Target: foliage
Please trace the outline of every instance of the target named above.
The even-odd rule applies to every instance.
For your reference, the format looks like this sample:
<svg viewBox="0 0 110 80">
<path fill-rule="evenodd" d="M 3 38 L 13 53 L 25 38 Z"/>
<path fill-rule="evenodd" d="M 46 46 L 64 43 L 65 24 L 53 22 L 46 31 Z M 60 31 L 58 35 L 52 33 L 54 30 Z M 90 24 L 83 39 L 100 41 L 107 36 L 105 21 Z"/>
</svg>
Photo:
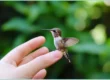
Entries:
<svg viewBox="0 0 110 80">
<path fill-rule="evenodd" d="M 6 1 L 4 2 L 0 2 L 0 43 L 0 54 L 1 58 L 9 52 L 10 50 L 26 41 L 34 37 L 41 36 L 39 35 L 45 36 L 47 42 L 43 45 L 50 49 L 50 51 L 55 50 L 55 48 L 53 45 L 53 40 L 52 36 L 49 31 L 45 32 L 41 31 L 41 29 L 50 29 L 56 27 L 60 28 L 62 31 L 62 36 L 65 37 L 75 37 L 79 39 L 79 43 L 73 46 L 68 48 L 69 52 L 70 58 L 72 62 L 70 65 L 68 62 L 65 58 L 63 58 L 55 64 L 47 69 L 48 73 L 46 77 L 47 78 L 54 78 L 52 79 L 58 78 L 62 78 L 60 79 L 67 78 L 89 78 L 91 79 L 96 78 L 100 79 L 101 78 L 110 78 L 110 73 L 109 75 L 110 69 L 110 57 L 110 49 L 109 51 L 110 45 L 110 30 L 109 26 L 110 18 L 109 13 L 110 15 L 110 7 L 106 6 L 104 2 L 100 0 L 96 0 L 96 1 L 48 1 L 38 1 L 40 2 L 32 1 L 26 1 L 28 2 L 22 1 L 16 1 L 10 2 Z"/>
</svg>

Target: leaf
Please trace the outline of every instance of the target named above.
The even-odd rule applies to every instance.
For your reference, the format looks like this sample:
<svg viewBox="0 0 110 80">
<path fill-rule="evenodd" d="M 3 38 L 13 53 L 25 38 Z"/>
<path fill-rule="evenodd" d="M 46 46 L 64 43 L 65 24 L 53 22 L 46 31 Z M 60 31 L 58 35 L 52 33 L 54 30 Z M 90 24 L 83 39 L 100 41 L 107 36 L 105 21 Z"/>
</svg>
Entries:
<svg viewBox="0 0 110 80">
<path fill-rule="evenodd" d="M 37 31 L 38 27 L 36 27 L 30 24 L 25 20 L 21 18 L 14 18 L 10 20 L 9 21 L 2 25 L 2 30 L 7 31 L 19 31 L 23 33 L 29 34 L 34 32 Z"/>
<path fill-rule="evenodd" d="M 26 39 L 26 35 L 19 35 L 19 37 L 18 35 L 14 41 L 13 46 L 13 48 L 19 45 L 25 41 Z"/>
<path fill-rule="evenodd" d="M 29 6 L 27 19 L 31 22 L 35 21 L 38 17 L 40 13 L 39 8 L 37 5 L 32 5 L 30 6 Z"/>
<path fill-rule="evenodd" d="M 85 53 L 98 54 L 103 53 L 105 51 L 106 47 L 105 45 L 97 45 L 97 44 L 90 42 L 92 43 L 86 42 L 88 43 L 81 43 L 74 46 L 73 45 L 73 50 L 80 53 Z"/>
<path fill-rule="evenodd" d="M 58 1 L 60 2 L 56 1 L 52 1 L 50 2 L 54 11 L 54 13 L 55 13 L 57 17 L 61 17 L 67 14 L 68 10 L 67 12 L 69 6 L 68 2 L 64 2 Z"/>
<path fill-rule="evenodd" d="M 53 38 L 50 32 L 49 31 L 47 35 L 46 33 L 46 41 L 44 45 L 45 46 L 49 48 L 49 50 L 53 50 L 52 51 L 57 49 L 55 48 Z"/>
<path fill-rule="evenodd" d="M 28 13 L 28 9 L 30 8 L 26 5 L 22 3 L 16 2 L 15 3 L 13 6 L 14 9 L 19 12 L 25 15 L 29 14 Z"/>
<path fill-rule="evenodd" d="M 17 11 L 18 12 L 24 15 L 27 15 L 28 11 L 29 8 L 27 7 L 29 6 L 23 3 L 18 1 L 16 2 L 17 1 L 13 1 L 9 2 L 11 1 L 7 1 L 5 2 L 4 3 L 4 4 L 11 7 Z"/>
</svg>

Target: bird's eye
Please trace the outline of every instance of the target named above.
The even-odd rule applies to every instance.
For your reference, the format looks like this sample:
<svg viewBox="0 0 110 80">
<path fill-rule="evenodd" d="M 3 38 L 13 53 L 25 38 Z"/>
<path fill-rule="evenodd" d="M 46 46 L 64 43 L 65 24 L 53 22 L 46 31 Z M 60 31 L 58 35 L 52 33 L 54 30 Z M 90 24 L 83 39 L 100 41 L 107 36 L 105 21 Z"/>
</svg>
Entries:
<svg viewBox="0 0 110 80">
<path fill-rule="evenodd" d="M 53 32 L 56 32 L 54 29 Z"/>
</svg>

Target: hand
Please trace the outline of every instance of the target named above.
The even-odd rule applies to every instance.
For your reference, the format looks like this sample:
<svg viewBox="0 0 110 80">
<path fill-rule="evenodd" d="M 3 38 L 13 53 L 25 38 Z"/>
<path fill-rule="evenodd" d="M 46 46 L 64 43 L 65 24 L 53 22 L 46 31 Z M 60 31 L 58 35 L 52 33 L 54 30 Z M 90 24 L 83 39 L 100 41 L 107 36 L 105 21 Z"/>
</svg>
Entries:
<svg viewBox="0 0 110 80">
<path fill-rule="evenodd" d="M 49 52 L 47 48 L 45 47 L 39 48 L 41 49 L 35 50 L 35 49 L 39 47 L 45 42 L 45 38 L 41 36 L 36 38 L 35 38 L 23 44 L 22 44 L 11 51 L 2 59 L 1 58 L 0 65 L 0 78 L 3 79 L 15 79 L 22 78 L 20 79 L 27 78 L 37 79 L 41 78 L 40 79 L 45 77 L 46 76 L 46 72 L 45 68 L 51 65 L 56 62 L 60 59 L 61 59 L 62 55 L 63 54 L 59 51 L 55 51 Z M 33 52 L 31 51 L 36 50 Z M 30 53 L 32 54 L 29 54 Z"/>
</svg>

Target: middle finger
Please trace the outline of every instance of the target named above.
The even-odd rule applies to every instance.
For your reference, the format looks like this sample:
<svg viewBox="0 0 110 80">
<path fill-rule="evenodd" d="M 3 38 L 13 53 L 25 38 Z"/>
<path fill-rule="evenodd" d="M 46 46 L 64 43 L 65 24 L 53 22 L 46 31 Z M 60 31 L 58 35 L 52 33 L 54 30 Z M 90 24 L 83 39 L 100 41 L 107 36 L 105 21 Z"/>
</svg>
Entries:
<svg viewBox="0 0 110 80">
<path fill-rule="evenodd" d="M 44 54 L 48 53 L 49 51 L 47 47 L 43 47 L 35 51 L 23 58 L 23 59 L 19 65 L 23 65 L 23 64 L 27 63 L 37 57 Z"/>
</svg>

